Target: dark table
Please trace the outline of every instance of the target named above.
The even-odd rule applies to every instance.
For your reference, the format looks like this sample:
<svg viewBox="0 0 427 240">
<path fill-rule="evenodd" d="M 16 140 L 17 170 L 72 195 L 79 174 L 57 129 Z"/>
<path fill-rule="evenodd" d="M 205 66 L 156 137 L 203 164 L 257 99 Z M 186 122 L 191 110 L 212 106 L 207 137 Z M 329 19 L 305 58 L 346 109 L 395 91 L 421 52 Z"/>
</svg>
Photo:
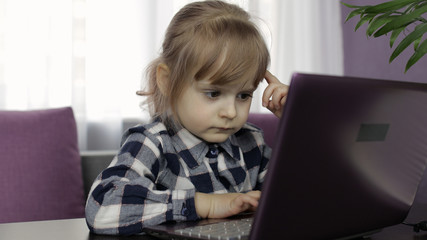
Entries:
<svg viewBox="0 0 427 240">
<path fill-rule="evenodd" d="M 109 240 L 155 240 L 156 238 L 144 235 L 124 237 L 114 236 L 106 236 L 90 234 L 85 222 L 84 218 L 59 220 L 26 222 L 0 224 L 0 240 L 25 240 L 29 239 L 34 240 Z M 427 240 L 427 232 L 414 233 L 410 226 L 401 224 L 394 226 L 385 228 L 380 232 L 364 239 L 371 240 Z M 427 204 L 415 204 L 411 210 L 406 221 L 415 223 L 423 220 L 427 220 Z"/>
</svg>

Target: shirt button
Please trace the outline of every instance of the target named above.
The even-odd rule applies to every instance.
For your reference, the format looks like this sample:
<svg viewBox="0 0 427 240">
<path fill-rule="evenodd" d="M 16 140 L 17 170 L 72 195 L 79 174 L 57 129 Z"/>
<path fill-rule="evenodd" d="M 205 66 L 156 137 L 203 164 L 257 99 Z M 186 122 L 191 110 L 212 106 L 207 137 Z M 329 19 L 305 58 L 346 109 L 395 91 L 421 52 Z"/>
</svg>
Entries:
<svg viewBox="0 0 427 240">
<path fill-rule="evenodd" d="M 182 215 L 184 216 L 188 216 L 188 212 L 189 213 L 187 208 L 183 208 L 181 212 Z"/>
<path fill-rule="evenodd" d="M 216 148 L 211 148 L 210 150 L 210 154 L 214 156 L 217 156 L 218 154 L 218 149 Z"/>
<path fill-rule="evenodd" d="M 187 208 L 185 203 L 183 203 L 181 211 L 181 215 L 186 216 L 190 215 L 189 214 L 189 210 Z"/>
</svg>

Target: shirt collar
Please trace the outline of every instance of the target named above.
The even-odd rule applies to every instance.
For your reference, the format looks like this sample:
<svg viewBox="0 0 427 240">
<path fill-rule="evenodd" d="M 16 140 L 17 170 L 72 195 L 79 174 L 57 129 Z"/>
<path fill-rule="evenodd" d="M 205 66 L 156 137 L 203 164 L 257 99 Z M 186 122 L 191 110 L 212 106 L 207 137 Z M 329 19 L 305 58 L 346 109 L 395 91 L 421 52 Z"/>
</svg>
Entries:
<svg viewBox="0 0 427 240">
<path fill-rule="evenodd" d="M 220 151 L 222 150 L 232 158 L 230 159 L 240 160 L 240 153 L 239 149 L 235 135 L 230 136 L 227 140 L 221 143 L 217 144 L 211 144 L 206 142 L 199 138 L 194 135 L 181 125 L 177 123 L 170 121 L 168 125 L 168 133 L 172 140 L 172 144 L 177 153 L 181 156 L 189 168 L 193 169 L 200 165 L 209 150 L 210 146 L 214 146 L 219 147 Z"/>
<path fill-rule="evenodd" d="M 240 160 L 240 151 L 238 146 L 239 146 L 237 142 L 236 137 L 235 135 L 231 135 L 227 140 L 219 144 L 219 145 L 228 155 L 234 159 L 239 160 Z"/>
</svg>

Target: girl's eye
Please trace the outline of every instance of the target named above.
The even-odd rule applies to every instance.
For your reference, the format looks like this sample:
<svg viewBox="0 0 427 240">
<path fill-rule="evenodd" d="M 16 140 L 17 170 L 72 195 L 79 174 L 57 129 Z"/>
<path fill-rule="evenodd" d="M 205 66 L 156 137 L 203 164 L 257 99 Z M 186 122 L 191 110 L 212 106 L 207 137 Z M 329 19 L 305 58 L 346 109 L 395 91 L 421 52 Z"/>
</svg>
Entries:
<svg viewBox="0 0 427 240">
<path fill-rule="evenodd" d="M 241 100 L 248 100 L 248 99 L 252 98 L 252 94 L 248 93 L 241 93 L 237 95 L 237 98 Z"/>
<path fill-rule="evenodd" d="M 208 98 L 215 98 L 219 96 L 220 94 L 220 92 L 218 91 L 208 91 L 204 93 Z"/>
</svg>

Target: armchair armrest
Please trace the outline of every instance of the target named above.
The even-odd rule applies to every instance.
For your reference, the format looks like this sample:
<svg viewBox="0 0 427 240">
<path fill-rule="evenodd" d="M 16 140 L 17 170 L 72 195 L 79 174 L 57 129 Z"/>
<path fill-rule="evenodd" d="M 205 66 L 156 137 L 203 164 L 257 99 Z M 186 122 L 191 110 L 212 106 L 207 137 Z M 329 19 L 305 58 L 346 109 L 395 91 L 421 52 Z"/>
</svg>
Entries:
<svg viewBox="0 0 427 240">
<path fill-rule="evenodd" d="M 80 152 L 81 159 L 82 173 L 84 189 L 85 197 L 87 198 L 89 192 L 93 182 L 100 173 L 110 164 L 117 152 L 116 150 L 108 150 L 104 151 L 86 151 Z"/>
</svg>

